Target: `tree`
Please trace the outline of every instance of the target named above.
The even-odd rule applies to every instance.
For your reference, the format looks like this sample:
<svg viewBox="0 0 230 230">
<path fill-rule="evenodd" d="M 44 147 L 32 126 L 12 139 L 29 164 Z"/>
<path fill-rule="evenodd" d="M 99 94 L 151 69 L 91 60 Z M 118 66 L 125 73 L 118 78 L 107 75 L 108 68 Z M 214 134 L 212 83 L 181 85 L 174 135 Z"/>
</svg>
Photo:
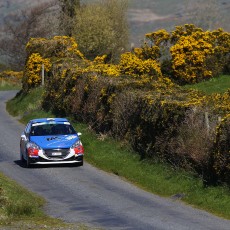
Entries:
<svg viewBox="0 0 230 230">
<path fill-rule="evenodd" d="M 127 1 L 123 0 L 101 0 L 101 1 L 94 3 L 89 4 L 84 6 L 77 9 L 76 14 L 76 18 L 74 26 L 73 34 L 79 46 L 79 50 L 89 59 L 93 59 L 97 56 L 107 54 L 108 58 L 107 61 L 116 61 L 120 56 L 120 54 L 126 50 L 128 42 L 128 28 L 126 16 L 127 5 Z"/>
<path fill-rule="evenodd" d="M 59 0 L 60 10 L 60 14 L 59 19 L 60 21 L 59 30 L 62 35 L 72 36 L 73 27 L 73 23 L 76 17 L 76 10 L 80 8 L 80 0 Z"/>
<path fill-rule="evenodd" d="M 7 17 L 4 22 L 4 36 L 0 41 L 0 55 L 5 58 L 6 61 L 11 68 L 16 70 L 20 70 L 24 67 L 26 55 L 25 47 L 27 43 L 31 37 L 48 37 L 55 33 L 56 29 L 55 28 L 55 24 L 56 20 L 54 20 L 50 17 L 54 15 L 49 12 L 53 11 L 55 5 L 56 7 L 56 3 L 52 1 L 53 2 L 45 3 L 32 7 L 34 8 L 22 10 Z"/>
</svg>

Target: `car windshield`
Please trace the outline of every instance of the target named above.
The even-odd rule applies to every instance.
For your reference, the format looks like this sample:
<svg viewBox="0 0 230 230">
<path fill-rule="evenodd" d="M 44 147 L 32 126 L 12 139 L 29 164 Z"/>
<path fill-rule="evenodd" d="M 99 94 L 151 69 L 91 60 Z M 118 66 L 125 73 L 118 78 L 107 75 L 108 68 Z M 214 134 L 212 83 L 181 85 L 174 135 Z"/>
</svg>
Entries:
<svg viewBox="0 0 230 230">
<path fill-rule="evenodd" d="M 41 124 L 37 123 L 39 124 L 32 125 L 30 135 L 33 136 L 39 136 L 56 135 L 63 135 L 76 134 L 76 132 L 72 126 L 68 124 L 63 124 L 59 123 L 55 124 Z"/>
</svg>

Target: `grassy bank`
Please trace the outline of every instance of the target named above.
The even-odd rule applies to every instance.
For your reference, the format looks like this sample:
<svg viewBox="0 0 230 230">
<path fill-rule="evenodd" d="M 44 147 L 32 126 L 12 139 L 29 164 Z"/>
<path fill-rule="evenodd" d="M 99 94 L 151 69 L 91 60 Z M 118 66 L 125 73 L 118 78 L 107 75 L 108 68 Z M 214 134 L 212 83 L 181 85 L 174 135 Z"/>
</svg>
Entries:
<svg viewBox="0 0 230 230">
<path fill-rule="evenodd" d="M 8 90 L 17 90 L 21 89 L 21 84 L 19 84 L 15 82 L 15 83 L 11 81 L 12 82 L 8 81 L 5 81 L 7 80 L 0 79 L 0 89 L 1 91 Z"/>
<path fill-rule="evenodd" d="M 215 78 L 213 78 L 208 81 L 207 81 L 192 85 L 187 85 L 183 87 L 188 89 L 190 88 L 195 89 L 196 89 L 205 93 L 206 94 L 219 93 L 223 93 L 230 89 L 230 76 L 228 75 L 222 75 L 222 76 Z"/>
<path fill-rule="evenodd" d="M 51 218 L 47 216 L 43 213 L 42 208 L 45 203 L 44 199 L 28 191 L 0 173 L 0 228 L 9 229 L 54 229 L 52 230 L 61 229 L 77 229 L 72 225 L 66 224 L 59 220 Z"/>
<path fill-rule="evenodd" d="M 131 153 L 127 143 L 118 142 L 102 135 L 97 135 L 85 124 L 74 123 L 76 130 L 83 133 L 82 140 L 86 151 L 85 158 L 88 162 L 106 171 L 117 175 L 150 192 L 174 199 L 178 198 L 185 202 L 198 208 L 206 210 L 214 214 L 225 218 L 230 219 L 230 190 L 226 187 L 204 187 L 201 179 L 196 177 L 194 174 L 174 169 L 169 165 L 155 162 L 140 161 L 138 154 Z M 41 110 L 39 104 L 41 89 L 36 89 L 26 96 L 21 95 L 7 103 L 7 108 L 10 113 L 21 117 L 21 121 L 25 123 L 30 119 L 37 117 L 56 116 Z"/>
</svg>

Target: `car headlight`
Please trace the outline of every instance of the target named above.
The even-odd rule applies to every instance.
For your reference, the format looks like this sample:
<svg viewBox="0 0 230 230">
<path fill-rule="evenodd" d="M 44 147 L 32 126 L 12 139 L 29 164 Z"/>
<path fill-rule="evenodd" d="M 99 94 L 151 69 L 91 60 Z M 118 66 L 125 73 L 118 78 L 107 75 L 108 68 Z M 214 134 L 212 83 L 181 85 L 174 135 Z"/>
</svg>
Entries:
<svg viewBox="0 0 230 230">
<path fill-rule="evenodd" d="M 84 154 L 84 149 L 80 140 L 76 141 L 71 147 L 71 149 L 73 149 L 75 153 L 75 155 Z"/>
<path fill-rule="evenodd" d="M 28 142 L 26 145 L 27 151 L 29 156 L 31 157 L 35 156 L 36 158 L 38 155 L 38 153 L 41 148 L 39 146 L 32 142 Z"/>
</svg>

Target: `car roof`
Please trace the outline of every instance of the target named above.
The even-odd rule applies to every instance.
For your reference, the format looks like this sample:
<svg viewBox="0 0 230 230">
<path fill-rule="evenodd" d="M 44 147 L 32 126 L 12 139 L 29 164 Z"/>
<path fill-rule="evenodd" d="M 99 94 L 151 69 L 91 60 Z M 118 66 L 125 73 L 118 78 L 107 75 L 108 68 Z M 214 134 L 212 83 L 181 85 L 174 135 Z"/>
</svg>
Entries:
<svg viewBox="0 0 230 230">
<path fill-rule="evenodd" d="M 64 118 L 38 118 L 36 119 L 30 120 L 30 123 L 34 124 L 34 123 L 49 122 L 51 121 L 56 122 L 69 122 L 68 119 Z"/>
</svg>

